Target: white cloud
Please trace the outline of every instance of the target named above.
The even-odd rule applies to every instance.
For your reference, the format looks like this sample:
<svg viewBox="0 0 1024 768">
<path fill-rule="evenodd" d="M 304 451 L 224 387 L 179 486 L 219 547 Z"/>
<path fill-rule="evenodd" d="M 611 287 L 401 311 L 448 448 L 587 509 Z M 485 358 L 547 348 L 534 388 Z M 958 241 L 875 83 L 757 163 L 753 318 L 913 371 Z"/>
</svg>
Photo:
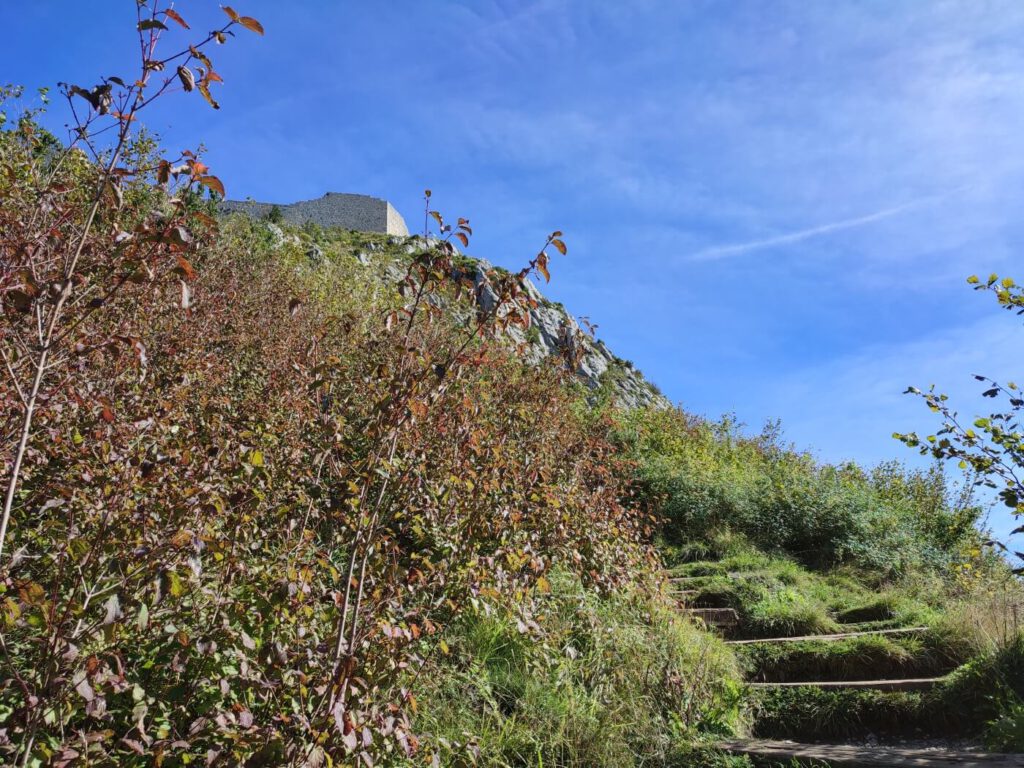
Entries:
<svg viewBox="0 0 1024 768">
<path fill-rule="evenodd" d="M 803 229 L 762 239 L 727 245 L 709 247 L 695 253 L 690 258 L 694 260 L 702 260 L 717 259 L 740 255 L 757 250 L 796 243 L 837 232 L 867 225 L 943 199 L 949 195 L 940 195 L 923 198 L 861 216 Z"/>
<path fill-rule="evenodd" d="M 992 401 L 980 397 L 979 383 L 971 377 L 978 373 L 1002 380 L 1024 380 L 1024 372 L 1017 357 L 1004 352 L 1019 347 L 1024 329 L 1017 318 L 991 307 L 992 314 L 974 322 L 922 335 L 917 340 L 896 344 L 875 344 L 851 353 L 799 368 L 764 387 L 760 407 L 768 413 L 783 414 L 787 432 L 801 444 L 814 445 L 827 460 L 836 461 L 852 458 L 873 462 L 898 454 L 901 449 L 891 439 L 892 431 L 927 433 L 938 426 L 937 416 L 926 409 L 918 398 L 903 394 L 909 385 L 924 389 L 934 384 L 937 390 L 946 393 L 963 414 L 975 415 L 993 407 Z"/>
</svg>

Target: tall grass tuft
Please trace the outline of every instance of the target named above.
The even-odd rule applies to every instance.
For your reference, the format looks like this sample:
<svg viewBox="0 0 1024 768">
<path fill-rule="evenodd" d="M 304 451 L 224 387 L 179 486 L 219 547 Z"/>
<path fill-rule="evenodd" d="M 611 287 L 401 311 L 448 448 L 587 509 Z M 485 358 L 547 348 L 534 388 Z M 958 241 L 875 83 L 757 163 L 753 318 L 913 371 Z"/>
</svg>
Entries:
<svg viewBox="0 0 1024 768">
<path fill-rule="evenodd" d="M 448 656 L 438 659 L 426 677 L 416 728 L 440 750 L 443 765 L 518 766 L 689 766 L 694 740 L 743 731 L 740 709 L 741 684 L 737 663 L 721 640 L 701 630 L 663 603 L 657 594 L 637 587 L 614 595 L 600 595 L 565 573 L 551 579 L 551 592 L 538 598 L 536 625 L 525 627 L 514 612 L 493 606 L 461 621 L 451 632 Z"/>
</svg>

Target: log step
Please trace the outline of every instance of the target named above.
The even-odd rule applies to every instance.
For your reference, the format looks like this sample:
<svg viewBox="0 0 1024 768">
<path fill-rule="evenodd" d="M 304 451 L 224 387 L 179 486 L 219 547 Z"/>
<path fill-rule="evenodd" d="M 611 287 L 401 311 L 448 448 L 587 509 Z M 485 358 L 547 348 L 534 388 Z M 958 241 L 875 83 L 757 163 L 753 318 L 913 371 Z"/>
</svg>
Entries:
<svg viewBox="0 0 1024 768">
<path fill-rule="evenodd" d="M 729 572 L 724 574 L 718 573 L 699 575 L 677 576 L 668 576 L 667 580 L 670 582 L 690 582 L 697 581 L 720 578 L 724 577 L 729 580 L 736 580 L 748 578 L 756 574 L 741 572 Z"/>
<path fill-rule="evenodd" d="M 807 641 L 829 641 L 868 636 L 918 633 L 928 631 L 929 627 L 910 627 L 906 628 L 900 628 L 877 630 L 870 630 L 829 634 L 809 635 L 793 637 L 782 637 L 725 641 L 729 644 L 741 645 L 745 644 L 764 643 L 802 642 Z"/>
<path fill-rule="evenodd" d="M 735 609 L 729 608 L 691 608 L 686 610 L 686 613 L 695 618 L 702 619 L 705 623 L 717 626 L 736 626 L 739 622 L 739 616 Z"/>
<path fill-rule="evenodd" d="M 877 766 L 916 766 L 920 768 L 987 768 L 997 766 L 1008 768 L 1024 768 L 1024 754 L 1003 754 L 937 749 L 913 749 L 890 747 L 817 744 L 803 744 L 786 741 L 752 740 L 735 740 L 721 743 L 720 748 L 732 753 L 784 764 L 795 762 L 801 765 L 812 766 L 826 765 L 845 768 L 873 768 Z"/>
<path fill-rule="evenodd" d="M 759 682 L 747 683 L 750 688 L 767 689 L 810 687 L 833 690 L 842 689 L 851 689 L 889 691 L 909 691 L 928 690 L 944 680 L 944 676 L 934 678 L 919 678 L 896 680 L 848 681 L 816 681 L 794 682 Z"/>
</svg>

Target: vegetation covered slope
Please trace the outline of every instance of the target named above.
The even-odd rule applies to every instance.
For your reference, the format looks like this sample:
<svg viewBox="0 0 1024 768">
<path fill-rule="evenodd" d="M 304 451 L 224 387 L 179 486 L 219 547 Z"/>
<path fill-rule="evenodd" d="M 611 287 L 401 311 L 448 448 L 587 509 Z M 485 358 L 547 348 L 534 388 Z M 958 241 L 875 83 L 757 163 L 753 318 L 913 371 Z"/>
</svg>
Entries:
<svg viewBox="0 0 1024 768">
<path fill-rule="evenodd" d="M 532 364 L 514 339 L 537 301 L 516 273 L 492 272 L 492 309 L 480 305 L 468 260 L 443 244 L 336 231 L 277 229 L 239 217 L 217 222 L 199 195 L 162 186 L 154 165 L 99 202 L 97 232 L 84 238 L 76 314 L 51 362 L 55 380 L 38 407 L 0 573 L 0 750 L 7 762 L 28 765 L 297 765 L 686 766 L 728 761 L 708 748 L 716 738 L 785 720 L 813 736 L 846 731 L 821 727 L 823 712 L 852 709 L 831 699 L 767 702 L 744 689 L 741 676 L 751 667 L 780 676 L 825 663 L 815 649 L 737 654 L 677 607 L 663 578 L 665 568 L 700 579 L 700 600 L 738 609 L 749 631 L 765 635 L 825 631 L 844 623 L 923 622 L 935 630 L 922 644 L 852 644 L 834 650 L 851 674 L 868 662 L 944 671 L 963 662 L 956 702 L 977 696 L 971 728 L 1011 746 L 1020 725 L 1019 645 L 996 598 L 1014 589 L 999 561 L 984 554 L 972 509 L 951 498 L 939 474 L 823 466 L 767 434 L 749 439 L 729 422 L 711 423 L 671 409 L 621 410 L 612 384 L 596 397 L 569 375 L 575 361 Z M 98 169 L 82 155 L 60 155 L 55 139 L 25 120 L 0 134 L 5 354 L 14 370 L 33 355 L 32 334 L 53 300 L 53 286 L 22 264 L 81 235 Z M 16 376 L 3 379 L 3 461 L 9 466 L 23 393 Z M 152 146 L 142 141 L 130 149 L 145 158 Z"/>
<path fill-rule="evenodd" d="M 765 685 L 748 693 L 750 727 L 756 735 L 804 740 L 948 737 L 985 738 L 994 749 L 1021 750 L 1020 717 L 1024 590 L 1007 563 L 983 546 L 983 537 L 975 526 L 979 510 L 950 488 L 942 471 L 910 471 L 892 463 L 867 471 L 854 465 L 828 466 L 780 442 L 774 427 L 756 436 L 744 436 L 729 419 L 714 423 L 676 411 L 626 413 L 619 419 L 616 436 L 622 451 L 634 459 L 638 484 L 662 511 L 659 549 L 691 607 L 735 609 L 739 623 L 724 630 L 730 637 L 753 641 L 734 646 L 748 681 Z M 905 678 L 935 680 L 933 691 L 923 693 L 817 687 L 818 682 L 868 681 Z M 763 638 L 803 638 L 796 642 L 764 643 Z M 836 633 L 855 633 L 850 638 L 816 639 Z"/>
</svg>

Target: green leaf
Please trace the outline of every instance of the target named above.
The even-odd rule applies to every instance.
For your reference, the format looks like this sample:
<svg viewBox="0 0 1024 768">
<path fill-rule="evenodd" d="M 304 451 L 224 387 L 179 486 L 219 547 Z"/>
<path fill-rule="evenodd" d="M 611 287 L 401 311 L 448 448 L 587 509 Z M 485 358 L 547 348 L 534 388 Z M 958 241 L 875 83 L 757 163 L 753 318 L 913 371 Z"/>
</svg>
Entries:
<svg viewBox="0 0 1024 768">
<path fill-rule="evenodd" d="M 184 591 L 184 584 L 180 576 L 175 571 L 170 571 L 167 575 L 168 583 L 168 592 L 174 597 L 180 597 Z"/>
</svg>

